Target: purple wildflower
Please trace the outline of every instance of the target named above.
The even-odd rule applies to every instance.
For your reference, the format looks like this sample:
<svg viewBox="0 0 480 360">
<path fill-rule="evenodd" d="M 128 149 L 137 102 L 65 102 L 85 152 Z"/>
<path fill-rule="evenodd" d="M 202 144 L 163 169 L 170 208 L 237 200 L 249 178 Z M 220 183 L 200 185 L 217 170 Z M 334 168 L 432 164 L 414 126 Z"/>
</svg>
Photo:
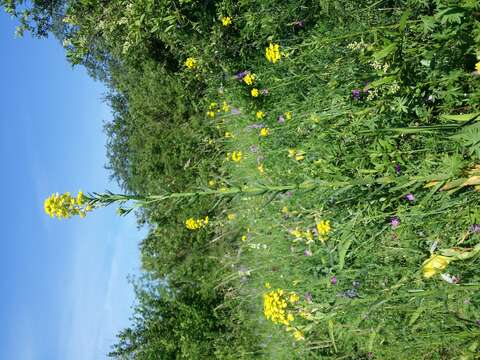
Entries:
<svg viewBox="0 0 480 360">
<path fill-rule="evenodd" d="M 276 119 L 278 119 L 278 123 L 282 124 L 285 123 L 285 119 L 283 115 L 281 115 Z"/>
<path fill-rule="evenodd" d="M 480 224 L 472 224 L 474 225 L 470 226 L 469 231 L 472 233 L 479 233 L 480 231 Z"/>
<path fill-rule="evenodd" d="M 291 191 L 287 191 L 285 194 L 286 196 L 290 198 L 291 197 L 293 196 L 293 192 Z"/>
<path fill-rule="evenodd" d="M 307 249 L 306 249 L 303 254 L 308 257 L 313 255 L 311 251 Z"/>
<path fill-rule="evenodd" d="M 354 100 L 360 100 L 361 95 L 361 91 L 359 89 L 356 89 L 352 90 L 352 96 Z"/>
<path fill-rule="evenodd" d="M 400 164 L 396 164 L 395 167 L 395 171 L 398 176 L 401 172 L 401 168 Z"/>
<path fill-rule="evenodd" d="M 231 110 L 231 114 L 233 115 L 237 115 L 241 113 L 239 109 L 237 108 L 232 107 Z"/>
<path fill-rule="evenodd" d="M 244 79 L 243 78 L 250 72 L 246 71 L 242 71 L 235 74 L 235 78 L 240 81 Z"/>
<path fill-rule="evenodd" d="M 333 276 L 330 281 L 330 282 L 332 285 L 336 285 L 337 284 L 337 280 L 336 276 Z"/>
<path fill-rule="evenodd" d="M 400 219 L 399 221 L 398 217 L 395 216 L 391 218 L 390 224 L 392 228 L 392 229 L 396 229 L 400 224 Z"/>
<path fill-rule="evenodd" d="M 310 292 L 306 292 L 304 296 L 304 297 L 307 302 L 307 303 L 311 303 L 313 298 L 311 293 Z"/>
<path fill-rule="evenodd" d="M 411 193 L 407 194 L 405 197 L 408 201 L 412 202 L 415 201 L 415 198 L 413 194 Z"/>
</svg>

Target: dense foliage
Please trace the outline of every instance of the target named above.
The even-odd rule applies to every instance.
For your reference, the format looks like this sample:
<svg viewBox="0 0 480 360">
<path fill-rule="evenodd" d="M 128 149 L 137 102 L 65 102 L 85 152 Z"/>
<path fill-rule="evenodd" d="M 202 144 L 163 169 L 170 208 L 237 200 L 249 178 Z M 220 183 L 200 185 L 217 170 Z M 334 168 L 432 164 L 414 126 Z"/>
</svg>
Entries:
<svg viewBox="0 0 480 360">
<path fill-rule="evenodd" d="M 145 207 L 137 212 L 140 223 L 148 225 L 150 232 L 140 245 L 145 279 L 136 286 L 138 301 L 130 327 L 121 332 L 110 356 L 121 359 L 222 358 L 442 359 L 478 357 L 480 306 L 478 292 L 480 281 L 475 245 L 479 243 L 480 129 L 478 122 L 480 110 L 480 4 L 475 0 L 297 1 L 250 0 L 234 1 L 96 0 L 34 1 L 30 8 L 13 0 L 3 1 L 6 9 L 21 20 L 19 32 L 29 30 L 42 37 L 51 31 L 63 42 L 69 61 L 86 66 L 92 76 L 107 83 L 113 120 L 105 126 L 110 171 L 127 193 L 141 194 L 264 185 L 273 189 L 261 197 L 225 196 L 198 197 Z M 425 277 L 426 260 L 438 254 L 455 257 L 436 265 L 433 278 Z M 185 227 L 186 218 L 210 217 L 209 225 L 193 230 Z M 275 191 L 275 185 L 295 184 L 293 192 Z"/>
</svg>

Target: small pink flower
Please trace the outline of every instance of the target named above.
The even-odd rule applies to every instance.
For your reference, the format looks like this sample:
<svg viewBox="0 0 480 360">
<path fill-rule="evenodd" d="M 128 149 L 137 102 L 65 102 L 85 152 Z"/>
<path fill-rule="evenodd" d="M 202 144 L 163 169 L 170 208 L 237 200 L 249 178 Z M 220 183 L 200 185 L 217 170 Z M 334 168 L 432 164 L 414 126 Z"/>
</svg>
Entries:
<svg viewBox="0 0 480 360">
<path fill-rule="evenodd" d="M 307 249 L 306 249 L 303 254 L 308 257 L 313 255 L 312 252 Z"/>
<path fill-rule="evenodd" d="M 337 284 L 337 280 L 336 276 L 333 276 L 330 281 L 332 285 L 336 285 Z"/>
<path fill-rule="evenodd" d="M 415 198 L 413 194 L 411 193 L 407 194 L 405 197 L 408 201 L 412 202 L 415 201 Z"/>
<path fill-rule="evenodd" d="M 391 218 L 390 224 L 392 228 L 392 229 L 396 229 L 400 224 L 400 220 L 396 216 Z"/>
</svg>

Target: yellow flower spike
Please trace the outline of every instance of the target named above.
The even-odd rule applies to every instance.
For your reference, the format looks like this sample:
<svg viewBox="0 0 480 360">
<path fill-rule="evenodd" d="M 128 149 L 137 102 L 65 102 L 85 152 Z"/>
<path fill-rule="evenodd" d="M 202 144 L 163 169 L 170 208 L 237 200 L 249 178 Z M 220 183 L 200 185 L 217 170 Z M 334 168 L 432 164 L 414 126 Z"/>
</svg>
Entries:
<svg viewBox="0 0 480 360">
<path fill-rule="evenodd" d="M 88 200 L 80 190 L 76 197 L 71 196 L 69 192 L 62 194 L 57 193 L 53 194 L 44 201 L 44 210 L 51 218 L 56 217 L 60 219 L 67 219 L 73 216 L 79 215 L 82 218 L 86 216 L 86 213 L 92 210 L 93 206 L 87 202 Z"/>
<path fill-rule="evenodd" d="M 221 17 L 221 21 L 223 26 L 227 27 L 231 25 L 232 24 L 232 20 L 231 17 L 227 16 L 225 17 Z"/>
<path fill-rule="evenodd" d="M 256 75 L 252 73 L 248 73 L 244 76 L 243 81 L 249 86 L 253 84 L 256 78 Z"/>
<path fill-rule="evenodd" d="M 260 131 L 260 136 L 265 137 L 267 137 L 269 134 L 269 129 L 267 128 L 262 128 Z"/>
<path fill-rule="evenodd" d="M 265 55 L 268 61 L 272 63 L 275 63 L 279 61 L 281 57 L 280 51 L 280 47 L 278 44 L 270 43 L 268 47 L 265 50 Z"/>
<path fill-rule="evenodd" d="M 424 262 L 422 268 L 423 277 L 428 279 L 444 271 L 448 265 L 452 260 L 452 259 L 446 256 L 436 254 L 432 254 L 429 259 Z"/>
<path fill-rule="evenodd" d="M 197 67 L 197 63 L 196 59 L 192 57 L 188 57 L 185 61 L 184 65 L 189 69 L 191 70 L 196 68 Z"/>
<path fill-rule="evenodd" d="M 258 97 L 260 93 L 258 89 L 257 88 L 253 88 L 251 91 L 251 96 L 254 97 Z"/>
<path fill-rule="evenodd" d="M 261 119 L 265 117 L 265 112 L 261 111 L 257 111 L 256 114 L 256 118 Z"/>
</svg>

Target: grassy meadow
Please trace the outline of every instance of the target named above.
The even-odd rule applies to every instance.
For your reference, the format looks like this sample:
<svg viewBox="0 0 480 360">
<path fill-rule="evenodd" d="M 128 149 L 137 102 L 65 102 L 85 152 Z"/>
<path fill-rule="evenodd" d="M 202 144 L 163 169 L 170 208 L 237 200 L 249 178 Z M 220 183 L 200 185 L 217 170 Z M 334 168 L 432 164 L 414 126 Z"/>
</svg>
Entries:
<svg viewBox="0 0 480 360">
<path fill-rule="evenodd" d="M 480 355 L 480 273 L 478 269 L 480 244 L 480 3 L 471 0 L 311 1 L 167 1 L 140 0 L 99 5 L 93 1 L 73 2 L 65 15 L 64 43 L 70 61 L 86 66 L 92 75 L 107 84 L 114 120 L 107 124 L 109 167 L 128 195 L 191 194 L 161 202 L 145 202 L 135 211 L 139 224 L 149 226 L 149 235 L 141 242 L 143 277 L 135 283 L 138 299 L 130 327 L 121 332 L 110 356 L 125 359 L 474 359 Z M 45 22 L 32 27 L 41 35 Z"/>
</svg>

